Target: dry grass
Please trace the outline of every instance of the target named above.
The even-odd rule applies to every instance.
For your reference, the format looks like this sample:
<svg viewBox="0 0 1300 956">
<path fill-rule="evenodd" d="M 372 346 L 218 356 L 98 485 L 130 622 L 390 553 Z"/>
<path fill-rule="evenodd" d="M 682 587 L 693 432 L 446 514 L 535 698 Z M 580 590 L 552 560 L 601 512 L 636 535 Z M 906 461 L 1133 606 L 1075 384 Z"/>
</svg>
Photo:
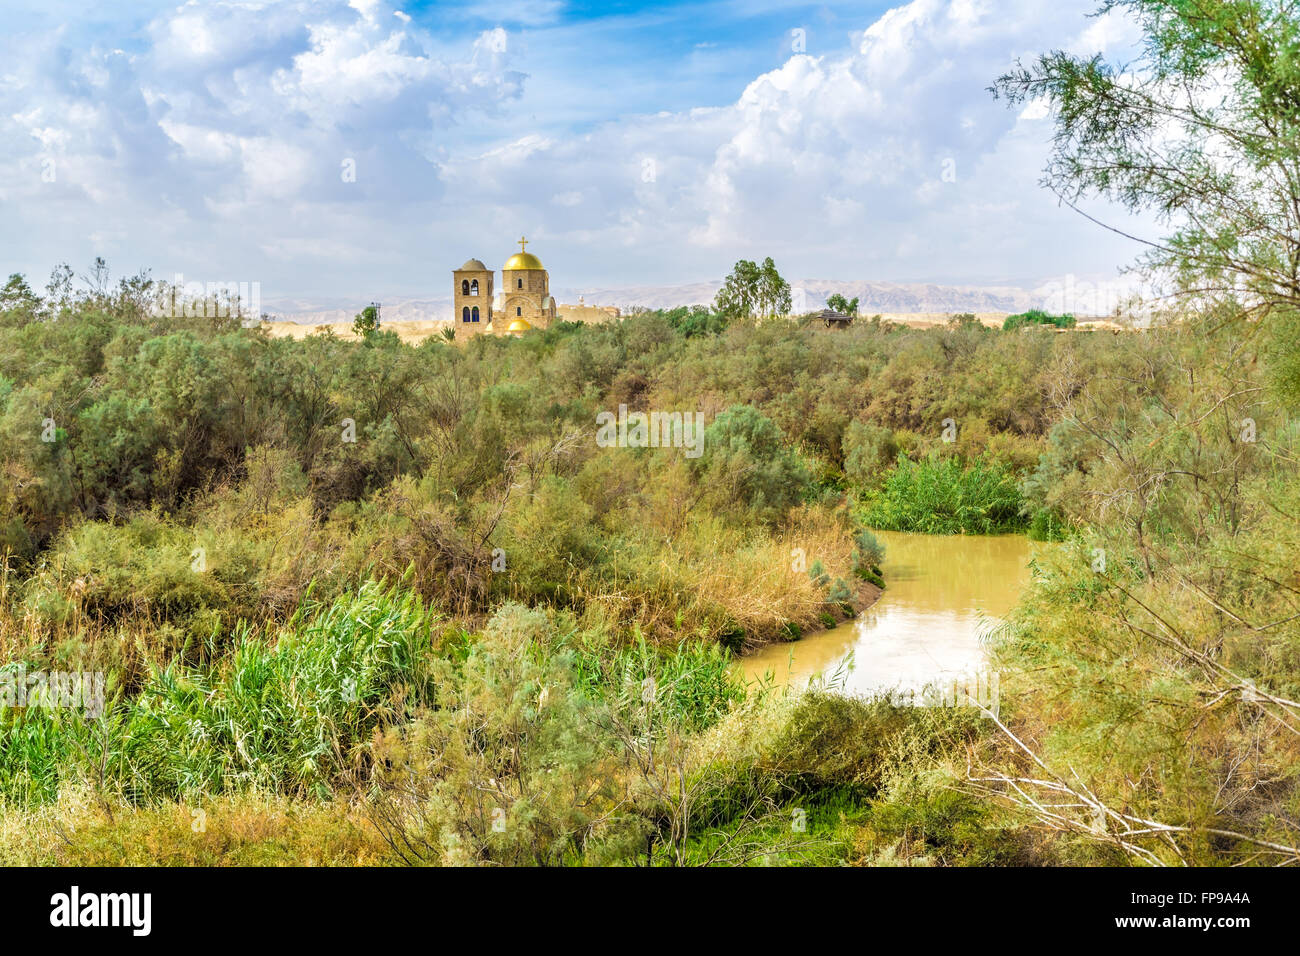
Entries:
<svg viewBox="0 0 1300 956">
<path fill-rule="evenodd" d="M 329 866 L 382 865 L 392 861 L 385 845 L 364 814 L 342 802 L 308 803 L 255 794 L 207 799 L 193 806 L 173 802 L 153 808 L 134 808 L 124 804 L 105 807 L 86 790 L 72 788 L 62 793 L 57 803 L 27 811 L 0 806 L 0 865 L 123 866 L 223 866 L 290 865 Z"/>
<path fill-rule="evenodd" d="M 830 510 L 812 509 L 799 512 L 792 527 L 772 537 L 747 535 L 715 524 L 690 528 L 659 548 L 655 565 L 637 573 L 636 580 L 592 582 L 583 598 L 589 613 L 605 621 L 635 622 L 648 635 L 672 639 L 686 634 L 712 637 L 737 626 L 745 632 L 745 642 L 753 647 L 778 639 L 784 624 L 793 623 L 805 630 L 821 627 L 820 615 L 839 612 L 826 602 L 826 594 L 813 583 L 806 570 L 819 560 L 831 578 L 843 578 L 855 592 L 859 583 L 851 573 L 851 538 L 841 519 Z"/>
</svg>

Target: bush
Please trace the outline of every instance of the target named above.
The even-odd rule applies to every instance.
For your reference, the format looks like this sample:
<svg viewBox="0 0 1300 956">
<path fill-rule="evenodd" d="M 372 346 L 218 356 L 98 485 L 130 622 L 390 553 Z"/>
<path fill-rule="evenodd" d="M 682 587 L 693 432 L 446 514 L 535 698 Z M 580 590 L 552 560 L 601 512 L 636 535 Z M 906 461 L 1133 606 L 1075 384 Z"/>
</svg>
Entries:
<svg viewBox="0 0 1300 956">
<path fill-rule="evenodd" d="M 1025 522 L 1021 509 L 1021 496 L 1016 480 L 1004 465 L 980 459 L 965 464 L 958 458 L 943 459 L 934 455 L 918 463 L 902 455 L 879 492 L 868 498 L 862 520 L 867 524 L 884 530 L 920 532 L 934 534 L 990 534 L 1023 530 Z"/>
<path fill-rule="evenodd" d="M 1049 326 L 1057 328 L 1072 328 L 1077 324 L 1073 315 L 1068 314 L 1054 315 L 1041 310 L 1034 309 L 1026 312 L 1007 316 L 1003 324 L 1003 331 L 1012 331 L 1028 326 Z"/>
<path fill-rule="evenodd" d="M 797 503 L 810 486 L 810 478 L 798 455 L 786 446 L 782 432 L 771 420 L 750 406 L 732 406 L 719 415 L 705 430 L 703 455 L 694 462 L 697 478 L 719 509 L 733 509 L 739 504 L 760 521 L 772 523 L 783 517 L 790 507 Z"/>
<path fill-rule="evenodd" d="M 1043 508 L 1034 511 L 1027 530 L 1027 535 L 1031 540 L 1042 541 L 1059 541 L 1065 538 L 1068 526 L 1054 510 Z"/>
<path fill-rule="evenodd" d="M 854 537 L 854 549 L 852 557 L 852 565 L 854 573 L 865 579 L 870 579 L 868 575 L 880 577 L 879 565 L 884 562 L 885 552 L 884 546 L 869 529 L 858 529 Z"/>
<path fill-rule="evenodd" d="M 892 429 L 870 423 L 854 420 L 846 429 L 843 440 L 845 474 L 854 483 L 863 487 L 873 487 L 896 459 L 900 450 Z"/>
</svg>

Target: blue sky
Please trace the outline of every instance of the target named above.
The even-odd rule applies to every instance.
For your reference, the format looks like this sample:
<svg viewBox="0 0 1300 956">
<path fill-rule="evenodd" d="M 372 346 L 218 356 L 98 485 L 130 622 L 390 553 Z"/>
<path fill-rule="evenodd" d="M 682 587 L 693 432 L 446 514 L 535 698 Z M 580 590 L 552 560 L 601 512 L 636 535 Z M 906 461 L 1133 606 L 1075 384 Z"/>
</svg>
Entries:
<svg viewBox="0 0 1300 956">
<path fill-rule="evenodd" d="M 1132 28 L 1116 17 L 1091 18 L 1092 3 L 1028 0 L 915 0 L 893 3 L 568 3 L 557 0 L 464 4 L 370 0 L 195 0 L 185 3 L 8 0 L 0 61 L 0 270 L 26 272 L 38 286 L 61 259 L 79 267 L 101 254 L 119 274 L 147 266 L 161 277 L 260 282 L 264 298 L 444 296 L 450 270 L 472 255 L 498 266 L 526 232 L 560 288 L 661 285 L 720 278 L 736 259 L 772 255 L 790 277 L 1027 284 L 1058 275 L 1108 276 L 1136 255 L 1136 247 L 1062 209 L 1037 186 L 1051 124 L 1043 110 L 1010 112 L 984 89 L 1017 57 L 1056 47 L 1122 58 L 1133 42 Z M 1112 210 L 1092 210 L 1131 227 Z"/>
</svg>

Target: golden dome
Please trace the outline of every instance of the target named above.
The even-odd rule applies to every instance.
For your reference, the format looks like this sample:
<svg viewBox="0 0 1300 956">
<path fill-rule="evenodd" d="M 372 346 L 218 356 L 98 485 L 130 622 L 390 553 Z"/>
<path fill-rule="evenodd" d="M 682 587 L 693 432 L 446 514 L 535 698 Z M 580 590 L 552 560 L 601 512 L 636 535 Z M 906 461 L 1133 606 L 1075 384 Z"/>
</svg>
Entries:
<svg viewBox="0 0 1300 956">
<path fill-rule="evenodd" d="M 510 333 L 521 333 L 532 329 L 531 324 L 522 318 L 517 318 L 509 324 L 507 331 Z"/>
<path fill-rule="evenodd" d="M 520 238 L 521 251 L 511 256 L 503 266 L 503 271 L 520 270 L 540 270 L 545 269 L 540 259 L 534 255 L 525 251 L 528 240 Z"/>
<path fill-rule="evenodd" d="M 542 270 L 544 267 L 540 259 L 531 253 L 520 252 L 511 256 L 506 262 L 503 267 L 503 271 L 518 270 Z"/>
</svg>

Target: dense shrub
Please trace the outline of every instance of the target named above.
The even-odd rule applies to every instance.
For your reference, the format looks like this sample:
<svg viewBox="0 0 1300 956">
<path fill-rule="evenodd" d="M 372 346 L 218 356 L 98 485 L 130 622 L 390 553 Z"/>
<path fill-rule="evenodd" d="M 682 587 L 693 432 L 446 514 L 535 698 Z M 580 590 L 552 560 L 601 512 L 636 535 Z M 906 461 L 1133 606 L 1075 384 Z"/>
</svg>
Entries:
<svg viewBox="0 0 1300 956">
<path fill-rule="evenodd" d="M 1003 331 L 1014 331 L 1029 326 L 1050 326 L 1056 328 L 1073 328 L 1076 323 L 1075 316 L 1067 314 L 1055 315 L 1041 310 L 1034 309 L 1021 313 L 1007 316 L 1003 323 Z"/>
<path fill-rule="evenodd" d="M 704 435 L 704 450 L 697 469 L 697 481 L 706 489 L 706 493 L 721 509 L 741 505 L 761 521 L 775 524 L 800 498 L 809 487 L 809 475 L 797 456 L 787 447 L 780 429 L 769 419 L 750 406 L 732 406 L 719 415 L 707 428 Z"/>
<path fill-rule="evenodd" d="M 957 458 L 942 459 L 934 455 L 917 463 L 902 455 L 878 492 L 868 496 L 862 520 L 870 526 L 884 530 L 913 531 L 935 534 L 988 534 L 1021 530 L 1024 526 L 1019 488 L 1006 466 L 981 459 L 965 462 Z"/>
</svg>

